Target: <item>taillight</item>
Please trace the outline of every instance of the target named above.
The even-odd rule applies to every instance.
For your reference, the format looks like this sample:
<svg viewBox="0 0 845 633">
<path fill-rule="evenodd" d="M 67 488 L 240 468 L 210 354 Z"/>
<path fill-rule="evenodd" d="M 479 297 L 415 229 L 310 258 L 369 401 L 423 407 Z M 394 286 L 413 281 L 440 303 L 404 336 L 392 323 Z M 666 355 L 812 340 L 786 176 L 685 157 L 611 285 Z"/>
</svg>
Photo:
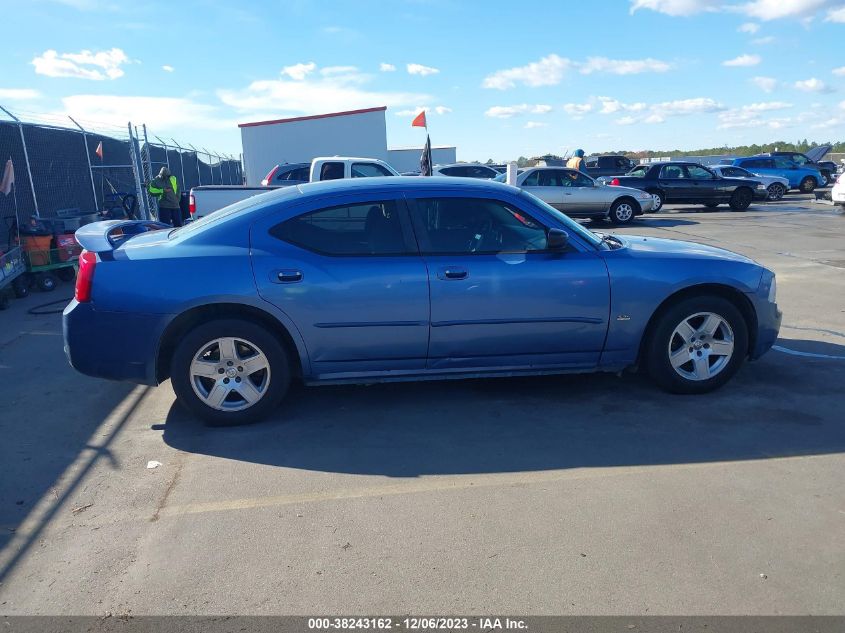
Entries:
<svg viewBox="0 0 845 633">
<path fill-rule="evenodd" d="M 192 192 L 189 196 L 189 211 L 191 215 L 195 214 L 196 210 L 195 196 Z"/>
<path fill-rule="evenodd" d="M 97 261 L 97 257 L 95 253 L 83 250 L 79 257 L 79 269 L 76 280 L 75 293 L 75 299 L 79 302 L 89 302 L 91 298 L 94 272 Z"/>
<path fill-rule="evenodd" d="M 620 184 L 620 182 L 618 178 L 613 178 L 610 182 L 609 184 L 612 186 L 619 186 Z"/>
</svg>

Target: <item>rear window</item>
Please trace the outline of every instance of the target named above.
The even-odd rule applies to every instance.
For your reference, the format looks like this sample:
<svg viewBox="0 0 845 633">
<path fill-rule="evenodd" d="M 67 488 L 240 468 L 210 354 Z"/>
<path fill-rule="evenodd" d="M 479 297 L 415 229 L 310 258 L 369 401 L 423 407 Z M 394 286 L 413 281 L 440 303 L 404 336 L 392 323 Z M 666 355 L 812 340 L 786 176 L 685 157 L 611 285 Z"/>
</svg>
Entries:
<svg viewBox="0 0 845 633">
<path fill-rule="evenodd" d="M 277 189 L 253 196 L 228 206 L 173 230 L 169 232 L 169 237 L 183 236 L 251 212 L 255 209 L 263 206 L 269 202 L 273 204 L 287 201 L 301 195 L 297 186 L 292 186 Z"/>
</svg>

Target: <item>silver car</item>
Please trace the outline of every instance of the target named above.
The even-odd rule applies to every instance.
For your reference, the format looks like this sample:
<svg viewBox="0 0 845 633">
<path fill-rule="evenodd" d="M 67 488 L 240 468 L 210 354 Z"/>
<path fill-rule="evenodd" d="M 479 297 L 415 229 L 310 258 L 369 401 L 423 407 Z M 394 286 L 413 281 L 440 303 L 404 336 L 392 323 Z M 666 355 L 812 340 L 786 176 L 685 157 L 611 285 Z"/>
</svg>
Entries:
<svg viewBox="0 0 845 633">
<path fill-rule="evenodd" d="M 789 189 L 789 182 L 787 178 L 781 177 L 755 174 L 741 167 L 730 165 L 715 165 L 708 168 L 721 177 L 753 180 L 761 183 L 766 187 L 768 194 L 768 200 L 781 200 Z"/>
<path fill-rule="evenodd" d="M 615 224 L 622 225 L 630 223 L 637 215 L 651 211 L 654 203 L 651 194 L 640 190 L 626 187 L 611 187 L 597 183 L 590 177 L 576 170 L 560 167 L 536 167 L 523 170 L 518 174 L 516 184 L 526 191 L 531 193 L 553 207 L 573 217 L 587 217 L 597 219 L 608 219 Z M 497 179 L 504 181 L 504 174 Z"/>
</svg>

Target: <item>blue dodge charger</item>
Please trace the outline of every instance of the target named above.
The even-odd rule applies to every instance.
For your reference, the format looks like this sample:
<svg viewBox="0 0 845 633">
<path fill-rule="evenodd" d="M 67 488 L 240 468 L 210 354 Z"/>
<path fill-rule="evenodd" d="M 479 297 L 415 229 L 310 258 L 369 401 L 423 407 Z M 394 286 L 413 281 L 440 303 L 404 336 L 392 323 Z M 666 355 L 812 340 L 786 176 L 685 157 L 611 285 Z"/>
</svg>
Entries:
<svg viewBox="0 0 845 633">
<path fill-rule="evenodd" d="M 530 194 L 504 184 L 463 179 L 394 177 L 323 182 L 281 189 L 245 200 L 180 229 L 142 221 L 101 222 L 82 227 L 76 237 L 83 247 L 75 297 L 64 312 L 65 351 L 73 367 L 91 376 L 156 385 L 170 378 L 179 402 L 212 425 L 245 423 L 266 416 L 279 405 L 293 379 L 318 384 L 624 370 L 640 366 L 663 388 L 676 393 L 703 393 L 723 385 L 747 358 L 757 359 L 774 344 L 780 324 L 774 273 L 742 255 L 705 245 L 654 238 L 594 234 Z"/>
</svg>

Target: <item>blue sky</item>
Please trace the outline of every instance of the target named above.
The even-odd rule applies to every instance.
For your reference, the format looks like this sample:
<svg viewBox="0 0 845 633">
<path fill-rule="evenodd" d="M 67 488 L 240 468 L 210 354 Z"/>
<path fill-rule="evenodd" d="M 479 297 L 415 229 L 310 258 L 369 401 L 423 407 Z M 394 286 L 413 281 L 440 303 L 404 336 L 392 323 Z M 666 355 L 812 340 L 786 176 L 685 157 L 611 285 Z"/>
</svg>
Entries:
<svg viewBox="0 0 845 633">
<path fill-rule="evenodd" d="M 61 115 L 112 125 L 145 122 L 155 134 L 234 154 L 240 152 L 239 122 L 387 105 L 388 141 L 391 146 L 420 145 L 424 132 L 409 125 L 416 109 L 427 106 L 433 144 L 457 145 L 459 159 L 501 160 L 550 152 L 691 148 L 806 138 L 817 141 L 845 138 L 845 0 L 618 0 L 523 3 L 493 0 L 325 0 L 132 2 L 83 0 L 30 0 L 5 13 L 0 104 L 14 111 Z"/>
</svg>

